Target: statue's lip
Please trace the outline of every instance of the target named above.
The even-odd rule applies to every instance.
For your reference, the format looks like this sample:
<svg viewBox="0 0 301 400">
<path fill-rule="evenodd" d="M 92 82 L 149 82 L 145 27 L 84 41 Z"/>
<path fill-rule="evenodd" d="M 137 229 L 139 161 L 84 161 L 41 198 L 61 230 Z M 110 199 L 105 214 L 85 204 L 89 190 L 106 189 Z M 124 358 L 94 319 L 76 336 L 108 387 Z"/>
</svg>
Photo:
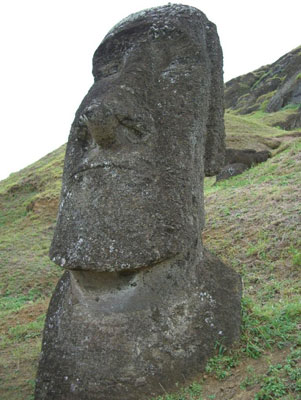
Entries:
<svg viewBox="0 0 301 400">
<path fill-rule="evenodd" d="M 103 161 L 101 162 L 96 162 L 85 165 L 84 165 L 80 168 L 74 173 L 73 173 L 71 177 L 75 177 L 76 178 L 78 174 L 84 173 L 91 170 L 98 169 L 111 170 L 112 168 L 116 168 L 126 170 L 134 170 L 134 168 L 128 164 L 117 163 L 110 161 Z"/>
</svg>

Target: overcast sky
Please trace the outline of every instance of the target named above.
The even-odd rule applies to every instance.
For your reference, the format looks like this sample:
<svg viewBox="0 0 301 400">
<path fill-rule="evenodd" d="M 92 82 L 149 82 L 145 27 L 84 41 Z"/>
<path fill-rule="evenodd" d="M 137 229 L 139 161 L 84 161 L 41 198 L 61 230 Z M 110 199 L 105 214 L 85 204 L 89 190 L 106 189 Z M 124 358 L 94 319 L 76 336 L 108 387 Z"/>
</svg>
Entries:
<svg viewBox="0 0 301 400">
<path fill-rule="evenodd" d="M 147 8 L 165 4 L 168 2 L 157 0 L 103 0 L 0 0 L 0 31 L 1 51 L 0 74 L 1 124 L 0 167 L 0 179 L 6 178 L 9 174 L 27 166 L 60 146 L 67 141 L 69 130 L 76 110 L 92 83 L 92 55 L 105 35 L 117 22 L 131 13 Z M 301 0 L 274 1 L 268 0 L 189 0 L 180 2 L 197 7 L 217 26 L 224 54 L 224 77 L 225 81 L 275 61 L 281 56 L 301 44 L 301 34 L 300 22 Z"/>
</svg>

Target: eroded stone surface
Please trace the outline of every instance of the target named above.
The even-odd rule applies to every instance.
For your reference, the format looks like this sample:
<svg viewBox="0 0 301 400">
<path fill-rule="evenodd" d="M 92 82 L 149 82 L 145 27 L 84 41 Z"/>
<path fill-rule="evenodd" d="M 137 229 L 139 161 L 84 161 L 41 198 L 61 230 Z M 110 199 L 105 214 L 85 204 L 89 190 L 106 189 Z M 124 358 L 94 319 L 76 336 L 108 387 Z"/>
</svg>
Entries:
<svg viewBox="0 0 301 400">
<path fill-rule="evenodd" d="M 212 173 L 223 164 L 224 146 L 222 91 L 222 56 L 215 28 L 200 11 L 190 7 L 175 5 L 150 10 L 127 19 L 112 30 L 96 51 L 93 61 L 94 84 L 80 106 L 71 130 L 66 156 L 61 202 L 56 231 L 51 250 L 51 256 L 55 262 L 66 268 L 95 269 L 105 271 L 132 269 L 153 265 L 185 251 L 200 233 L 200 227 L 203 223 L 203 205 L 202 192 L 204 163 L 203 156 L 206 141 L 206 168 Z"/>
<path fill-rule="evenodd" d="M 198 9 L 180 5 L 168 5 L 132 15 L 112 29 L 96 51 L 93 61 L 94 84 L 78 109 L 69 138 L 66 155 L 61 200 L 56 229 L 51 249 L 51 258 L 67 270 L 56 288 L 47 315 L 36 387 L 36 400 L 54 399 L 63 400 L 142 400 L 176 388 L 176 384 L 190 378 L 204 367 L 217 339 L 231 344 L 239 335 L 241 285 L 239 276 L 204 250 L 201 241 L 201 231 L 204 223 L 203 186 L 204 173 L 213 174 L 224 163 L 224 140 L 222 86 L 222 55 L 215 27 Z"/>
<path fill-rule="evenodd" d="M 230 344 L 239 335 L 241 286 L 239 276 L 205 250 L 205 257 L 196 262 L 195 254 L 187 255 L 187 259 L 179 259 L 173 263 L 139 271 L 130 275 L 78 271 L 66 272 L 58 284 L 49 308 L 45 326 L 43 342 L 43 351 L 36 388 L 36 399 L 85 400 L 141 400 L 148 399 L 163 392 L 176 389 L 176 383 L 183 383 L 201 371 L 213 350 L 214 343 L 218 340 L 225 344 Z"/>
</svg>

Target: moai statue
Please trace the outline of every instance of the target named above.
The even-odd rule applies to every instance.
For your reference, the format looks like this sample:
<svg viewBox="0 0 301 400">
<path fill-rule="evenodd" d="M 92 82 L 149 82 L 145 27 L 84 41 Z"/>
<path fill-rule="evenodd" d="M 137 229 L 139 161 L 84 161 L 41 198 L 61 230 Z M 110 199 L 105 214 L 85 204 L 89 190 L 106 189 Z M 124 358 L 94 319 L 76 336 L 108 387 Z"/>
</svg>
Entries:
<svg viewBox="0 0 301 400">
<path fill-rule="evenodd" d="M 224 164 L 224 155 L 222 54 L 215 26 L 198 9 L 177 4 L 150 9 L 130 16 L 123 20 L 110 31 L 96 51 L 93 61 L 94 84 L 78 109 L 71 130 L 66 153 L 62 192 L 57 224 L 50 252 L 52 260 L 67 270 L 59 282 L 50 303 L 44 330 L 41 356 L 36 383 L 35 400 L 142 400 L 175 389 L 177 384 L 191 378 L 202 370 L 217 340 L 229 346 L 239 335 L 241 283 L 238 275 L 205 250 L 201 240 L 201 231 L 204 223 L 203 188 L 204 173 L 213 174 Z"/>
</svg>

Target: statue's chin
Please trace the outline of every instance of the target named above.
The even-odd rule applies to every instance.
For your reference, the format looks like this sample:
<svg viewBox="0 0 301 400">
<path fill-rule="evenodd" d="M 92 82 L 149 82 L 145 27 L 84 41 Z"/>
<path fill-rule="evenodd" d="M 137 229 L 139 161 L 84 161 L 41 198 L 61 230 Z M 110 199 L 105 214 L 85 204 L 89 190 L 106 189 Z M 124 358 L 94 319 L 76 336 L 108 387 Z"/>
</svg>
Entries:
<svg viewBox="0 0 301 400">
<path fill-rule="evenodd" d="M 70 190 L 65 190 L 63 194 L 55 233 L 50 254 L 53 261 L 65 268 L 72 269 L 107 271 L 113 271 L 132 270 L 152 266 L 183 253 L 193 245 L 199 236 L 197 229 L 199 222 L 193 214 L 192 201 L 184 203 L 182 198 L 186 195 L 175 187 L 173 176 L 165 175 L 164 180 L 157 181 L 154 170 L 145 171 L 134 168 L 118 165 L 112 162 L 96 165 L 76 174 L 68 186 Z"/>
</svg>

